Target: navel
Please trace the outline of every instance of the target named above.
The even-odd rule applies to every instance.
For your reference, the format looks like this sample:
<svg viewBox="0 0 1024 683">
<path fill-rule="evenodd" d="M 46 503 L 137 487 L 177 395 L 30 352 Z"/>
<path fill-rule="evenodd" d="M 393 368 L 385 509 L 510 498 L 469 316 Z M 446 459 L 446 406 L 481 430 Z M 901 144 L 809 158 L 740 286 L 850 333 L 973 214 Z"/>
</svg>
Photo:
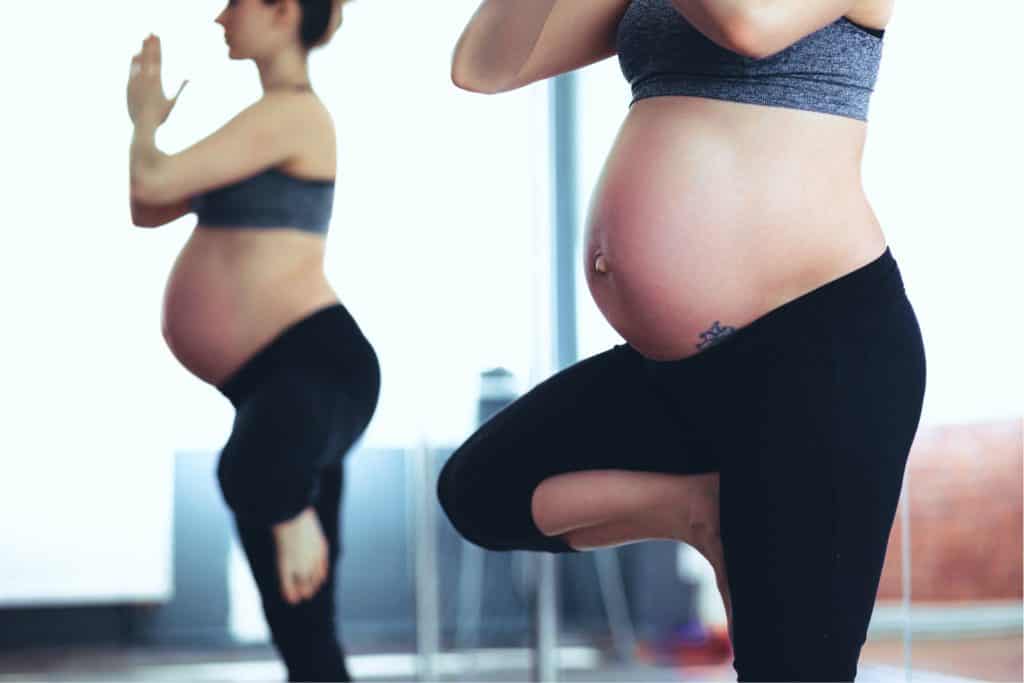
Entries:
<svg viewBox="0 0 1024 683">
<path fill-rule="evenodd" d="M 598 253 L 595 258 L 594 268 L 597 273 L 604 274 L 608 272 L 608 266 L 607 261 L 602 254 Z"/>
</svg>

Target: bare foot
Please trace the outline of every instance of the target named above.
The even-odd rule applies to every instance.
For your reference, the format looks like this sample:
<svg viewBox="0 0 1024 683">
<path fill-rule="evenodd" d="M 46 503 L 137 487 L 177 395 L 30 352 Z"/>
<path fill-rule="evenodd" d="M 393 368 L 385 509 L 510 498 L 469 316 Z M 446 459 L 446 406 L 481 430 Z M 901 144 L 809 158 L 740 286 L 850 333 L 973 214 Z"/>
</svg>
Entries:
<svg viewBox="0 0 1024 683">
<path fill-rule="evenodd" d="M 728 632 L 731 640 L 733 619 L 731 605 L 731 597 L 728 585 L 724 555 L 720 536 L 707 536 L 699 541 L 695 539 L 688 542 L 708 560 L 714 570 L 716 580 L 716 584 L 722 598 L 726 612 Z"/>
<path fill-rule="evenodd" d="M 725 607 L 731 635 L 732 611 L 724 555 L 720 533 L 720 472 L 684 475 L 614 470 L 592 470 L 556 475 L 541 482 L 534 491 L 530 508 L 537 526 L 546 536 L 560 536 L 574 549 L 583 550 L 620 545 L 648 539 L 671 539 L 689 544 L 704 556 L 714 569 L 717 585 Z"/>
<path fill-rule="evenodd" d="M 293 518 L 273 526 L 272 531 L 277 549 L 277 560 L 281 591 L 286 602 L 293 605 L 313 597 L 326 580 L 328 568 L 328 546 L 317 516 L 313 508 L 309 507 Z"/>
<path fill-rule="evenodd" d="M 731 604 L 731 596 L 729 591 L 724 554 L 720 532 L 720 509 L 719 492 L 720 476 L 716 473 L 706 480 L 707 484 L 699 494 L 690 498 L 689 521 L 690 527 L 688 532 L 682 540 L 690 544 L 708 560 L 714 570 L 717 586 L 722 598 L 727 616 L 727 625 L 731 639 L 733 622 Z"/>
</svg>

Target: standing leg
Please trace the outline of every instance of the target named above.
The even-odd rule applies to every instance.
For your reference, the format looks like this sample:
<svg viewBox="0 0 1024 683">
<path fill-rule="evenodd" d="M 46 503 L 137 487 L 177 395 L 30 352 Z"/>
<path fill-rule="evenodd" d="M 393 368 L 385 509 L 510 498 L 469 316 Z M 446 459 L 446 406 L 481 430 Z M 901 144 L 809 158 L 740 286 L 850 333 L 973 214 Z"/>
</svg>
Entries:
<svg viewBox="0 0 1024 683">
<path fill-rule="evenodd" d="M 847 315 L 825 342 L 804 344 L 795 335 L 791 345 L 774 351 L 771 363 L 763 363 L 749 396 L 753 402 L 738 433 L 740 445 L 723 458 L 720 484 L 721 534 L 733 602 L 735 666 L 740 681 L 853 681 L 873 608 L 906 462 L 921 411 L 924 382 L 923 354 L 919 335 L 909 309 L 889 306 L 875 314 Z"/>
<path fill-rule="evenodd" d="M 339 394 L 334 387 L 292 372 L 267 381 L 260 392 L 240 406 L 232 435 L 222 454 L 219 474 L 226 497 L 236 515 L 236 526 L 261 595 L 263 609 L 275 643 L 293 680 L 349 680 L 342 651 L 337 641 L 334 617 L 335 572 L 340 551 L 339 507 L 342 484 L 342 457 L 365 424 L 352 419 L 354 402 Z M 315 572 L 321 583 L 310 582 L 310 568 L 321 567 Z M 296 600 L 297 585 L 306 593 Z M 285 510 L 292 510 L 291 517 L 282 519 Z"/>
<path fill-rule="evenodd" d="M 335 596 L 336 574 L 340 552 L 340 526 L 339 511 L 342 488 L 342 467 L 340 463 L 323 470 L 315 510 L 329 544 L 329 566 L 327 578 L 312 598 L 293 605 L 286 602 L 282 596 L 277 566 L 277 551 L 271 530 L 265 527 L 246 527 L 238 524 L 238 531 L 262 599 L 263 609 L 275 644 L 288 670 L 290 681 L 351 681 L 345 663 L 343 651 L 338 641 L 335 617 Z"/>
<path fill-rule="evenodd" d="M 381 377 L 376 354 L 341 304 L 323 309 L 287 329 L 219 388 L 237 409 L 232 433 L 222 453 L 217 473 L 225 499 L 235 516 L 236 526 L 261 595 L 263 609 L 275 643 L 286 664 L 291 681 L 348 681 L 349 677 L 337 635 L 335 616 L 336 573 L 341 550 L 340 507 L 343 473 L 341 460 L 367 427 L 376 407 Z"/>
</svg>

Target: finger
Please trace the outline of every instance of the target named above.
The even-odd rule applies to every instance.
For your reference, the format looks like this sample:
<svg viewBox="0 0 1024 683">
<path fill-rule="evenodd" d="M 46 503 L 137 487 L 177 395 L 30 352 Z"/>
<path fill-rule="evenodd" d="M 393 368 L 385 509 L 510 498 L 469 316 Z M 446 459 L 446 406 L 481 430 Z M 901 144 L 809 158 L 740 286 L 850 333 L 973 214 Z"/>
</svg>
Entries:
<svg viewBox="0 0 1024 683">
<path fill-rule="evenodd" d="M 153 61 L 159 61 L 160 57 L 160 49 L 159 44 L 151 34 L 150 36 L 143 41 L 143 48 L 142 52 L 146 59 Z"/>
<path fill-rule="evenodd" d="M 282 572 L 279 572 L 280 583 L 282 596 L 288 604 L 294 604 L 298 601 L 296 593 L 290 576 Z"/>
<path fill-rule="evenodd" d="M 302 595 L 301 588 L 293 581 L 290 585 L 286 599 L 289 604 L 294 605 L 302 601 Z"/>
<path fill-rule="evenodd" d="M 296 577 L 298 581 L 298 593 L 301 600 L 306 600 L 310 598 L 312 594 L 312 588 L 313 584 L 312 577 L 308 576 L 303 576 L 299 577 Z"/>
</svg>

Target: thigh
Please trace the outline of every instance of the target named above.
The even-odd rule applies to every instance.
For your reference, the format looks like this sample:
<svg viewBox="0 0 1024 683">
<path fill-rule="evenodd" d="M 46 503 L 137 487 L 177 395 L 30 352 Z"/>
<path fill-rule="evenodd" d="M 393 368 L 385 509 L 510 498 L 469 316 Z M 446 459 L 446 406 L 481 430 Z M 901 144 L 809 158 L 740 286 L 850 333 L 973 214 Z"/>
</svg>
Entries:
<svg viewBox="0 0 1024 683">
<path fill-rule="evenodd" d="M 848 680 L 835 672 L 840 648 L 836 632 L 837 612 L 834 592 L 838 585 L 835 560 L 837 551 L 836 524 L 838 512 L 833 471 L 835 452 L 818 427 L 825 416 L 811 401 L 789 395 L 756 402 L 757 409 L 742 414 L 744 433 L 722 459 L 720 479 L 720 532 L 733 613 L 732 633 L 735 667 L 741 681 Z"/>
<path fill-rule="evenodd" d="M 317 499 L 318 473 L 322 468 L 338 461 L 361 430 L 361 424 L 352 424 L 350 402 L 338 388 L 324 385 L 322 380 L 296 370 L 273 375 L 238 407 L 231 435 L 222 452 L 218 473 L 228 503 L 244 525 L 271 524 L 291 518 Z"/>
<path fill-rule="evenodd" d="M 872 612 L 908 454 L 920 414 L 923 385 L 922 352 L 916 330 L 896 313 L 882 312 L 859 332 L 848 325 L 813 348 L 810 344 L 776 355 L 748 384 L 753 399 L 742 412 L 741 437 L 722 459 L 720 484 L 721 532 L 733 608 L 735 664 L 740 680 L 853 680 Z"/>
<path fill-rule="evenodd" d="M 586 470 L 611 469 L 689 474 L 714 471 L 717 465 L 706 451 L 696 451 L 687 443 L 687 428 L 680 416 L 653 387 L 642 356 L 625 344 L 576 364 L 547 379 L 486 422 L 450 458 L 442 472 L 438 495 L 455 526 L 478 543 L 485 535 L 493 548 L 529 547 L 525 539 L 538 539 L 531 512 L 531 496 L 540 482 L 555 475 Z"/>
</svg>

